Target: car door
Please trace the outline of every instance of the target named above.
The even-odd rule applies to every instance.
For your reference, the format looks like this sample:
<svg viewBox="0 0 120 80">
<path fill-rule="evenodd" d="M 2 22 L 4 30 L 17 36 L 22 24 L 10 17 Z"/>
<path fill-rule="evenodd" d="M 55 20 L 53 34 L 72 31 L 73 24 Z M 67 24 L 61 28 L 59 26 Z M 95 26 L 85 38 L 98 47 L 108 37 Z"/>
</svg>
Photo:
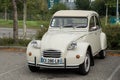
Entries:
<svg viewBox="0 0 120 80">
<path fill-rule="evenodd" d="M 99 51 L 100 47 L 100 28 L 98 24 L 98 22 L 94 14 L 90 19 L 89 26 L 89 32 L 87 33 L 89 33 L 88 37 L 88 41 L 90 44 L 92 48 L 93 55 L 94 55 Z"/>
<path fill-rule="evenodd" d="M 95 35 L 96 37 L 96 41 L 97 51 L 100 51 L 101 47 L 100 40 L 101 26 L 99 18 L 96 14 L 94 17 L 95 17 L 95 21 L 96 31 Z"/>
</svg>

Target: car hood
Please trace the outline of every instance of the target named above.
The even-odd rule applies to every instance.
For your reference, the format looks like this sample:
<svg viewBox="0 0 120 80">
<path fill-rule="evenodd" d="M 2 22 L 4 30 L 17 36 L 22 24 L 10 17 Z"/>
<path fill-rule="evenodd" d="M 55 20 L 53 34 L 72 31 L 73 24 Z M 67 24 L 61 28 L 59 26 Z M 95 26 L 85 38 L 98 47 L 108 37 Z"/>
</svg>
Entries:
<svg viewBox="0 0 120 80">
<path fill-rule="evenodd" d="M 63 52 L 65 51 L 70 44 L 71 43 L 74 41 L 76 41 L 76 40 L 85 36 L 85 33 L 73 32 L 61 32 L 63 31 L 57 32 L 59 31 L 55 32 L 57 31 L 53 31 L 51 32 L 47 32 L 43 37 L 41 43 L 41 49 L 44 50 L 59 50 Z"/>
</svg>

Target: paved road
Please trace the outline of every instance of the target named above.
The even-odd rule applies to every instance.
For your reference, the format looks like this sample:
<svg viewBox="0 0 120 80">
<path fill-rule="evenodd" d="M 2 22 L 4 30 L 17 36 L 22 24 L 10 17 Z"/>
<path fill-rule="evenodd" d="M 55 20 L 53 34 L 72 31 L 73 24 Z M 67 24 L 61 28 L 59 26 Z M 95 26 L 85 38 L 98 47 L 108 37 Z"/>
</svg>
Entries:
<svg viewBox="0 0 120 80">
<path fill-rule="evenodd" d="M 0 80 L 120 80 L 120 57 L 114 56 L 107 56 L 106 59 L 102 60 L 97 58 L 95 60 L 95 66 L 91 68 L 91 69 L 90 73 L 86 76 L 83 76 L 78 74 L 73 70 L 42 70 L 38 72 L 34 73 L 30 72 L 28 68 L 27 67 L 26 61 L 26 57 L 24 53 L 18 52 L 10 52 L 0 51 Z"/>
<path fill-rule="evenodd" d="M 13 35 L 13 29 L 11 28 L 0 28 L 0 37 L 12 37 Z M 37 30 L 33 29 L 27 29 L 27 38 L 33 38 L 36 33 Z M 20 29 L 18 30 L 19 38 L 21 38 L 23 34 L 23 29 Z"/>
</svg>

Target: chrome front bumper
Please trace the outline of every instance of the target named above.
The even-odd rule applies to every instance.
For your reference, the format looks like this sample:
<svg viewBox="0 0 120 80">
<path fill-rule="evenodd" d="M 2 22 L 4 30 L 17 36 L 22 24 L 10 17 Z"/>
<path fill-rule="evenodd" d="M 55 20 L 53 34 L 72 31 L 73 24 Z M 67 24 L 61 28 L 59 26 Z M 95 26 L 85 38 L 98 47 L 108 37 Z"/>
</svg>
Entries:
<svg viewBox="0 0 120 80">
<path fill-rule="evenodd" d="M 28 62 L 28 65 L 32 66 L 41 67 L 39 68 L 44 68 L 57 69 L 66 69 L 69 68 L 67 69 L 73 68 L 71 69 L 79 68 L 79 65 L 71 65 L 73 66 L 69 65 L 66 65 L 66 58 L 64 59 L 64 63 L 62 64 L 40 64 L 42 63 L 38 64 L 36 62 L 36 56 L 34 59 L 34 63 L 32 63 Z"/>
</svg>

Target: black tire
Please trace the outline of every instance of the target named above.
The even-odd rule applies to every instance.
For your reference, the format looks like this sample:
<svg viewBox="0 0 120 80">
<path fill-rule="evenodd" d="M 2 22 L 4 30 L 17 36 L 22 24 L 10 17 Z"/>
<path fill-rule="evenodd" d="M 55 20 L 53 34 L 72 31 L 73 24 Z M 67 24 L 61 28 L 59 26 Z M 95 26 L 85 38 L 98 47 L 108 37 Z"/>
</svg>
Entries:
<svg viewBox="0 0 120 80">
<path fill-rule="evenodd" d="M 31 72 L 35 72 L 39 71 L 39 67 L 32 66 L 28 65 L 29 69 Z"/>
<path fill-rule="evenodd" d="M 90 52 L 88 50 L 85 58 L 84 63 L 79 66 L 79 73 L 82 75 L 87 75 L 89 73 L 90 69 L 90 63 L 91 61 L 90 56 Z"/>
<path fill-rule="evenodd" d="M 99 55 L 100 59 L 104 59 L 106 57 L 106 53 L 105 50 L 101 50 L 99 53 Z"/>
</svg>

